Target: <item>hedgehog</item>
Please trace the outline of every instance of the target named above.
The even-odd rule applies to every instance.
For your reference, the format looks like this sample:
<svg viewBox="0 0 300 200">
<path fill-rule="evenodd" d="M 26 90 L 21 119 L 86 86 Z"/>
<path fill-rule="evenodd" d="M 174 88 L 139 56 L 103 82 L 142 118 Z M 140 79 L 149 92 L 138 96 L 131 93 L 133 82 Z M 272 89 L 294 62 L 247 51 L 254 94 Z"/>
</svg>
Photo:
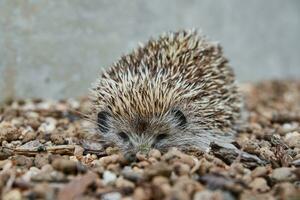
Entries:
<svg viewBox="0 0 300 200">
<path fill-rule="evenodd" d="M 95 123 L 95 131 L 106 141 L 114 144 L 127 155 L 132 155 L 138 152 L 146 152 L 154 148 L 163 152 L 174 146 L 183 151 L 196 148 L 201 151 L 208 151 L 211 142 L 230 143 L 235 135 L 235 126 L 240 118 L 241 100 L 237 87 L 233 71 L 223 54 L 221 46 L 217 43 L 208 40 L 196 30 L 179 30 L 181 31 L 164 33 L 157 38 L 152 38 L 144 45 L 142 44 L 127 55 L 123 56 L 110 67 L 103 72 L 91 89 L 91 112 L 90 117 Z"/>
</svg>

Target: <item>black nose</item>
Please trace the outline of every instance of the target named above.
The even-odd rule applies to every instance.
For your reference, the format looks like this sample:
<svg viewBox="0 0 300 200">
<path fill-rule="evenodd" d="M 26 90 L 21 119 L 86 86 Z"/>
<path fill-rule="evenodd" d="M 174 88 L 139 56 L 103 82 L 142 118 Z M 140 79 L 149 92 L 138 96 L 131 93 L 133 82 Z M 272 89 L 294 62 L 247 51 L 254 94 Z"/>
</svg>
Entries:
<svg viewBox="0 0 300 200">
<path fill-rule="evenodd" d="M 136 155 L 133 153 L 125 153 L 125 155 L 124 156 L 128 163 L 129 162 L 135 162 L 136 160 Z"/>
</svg>

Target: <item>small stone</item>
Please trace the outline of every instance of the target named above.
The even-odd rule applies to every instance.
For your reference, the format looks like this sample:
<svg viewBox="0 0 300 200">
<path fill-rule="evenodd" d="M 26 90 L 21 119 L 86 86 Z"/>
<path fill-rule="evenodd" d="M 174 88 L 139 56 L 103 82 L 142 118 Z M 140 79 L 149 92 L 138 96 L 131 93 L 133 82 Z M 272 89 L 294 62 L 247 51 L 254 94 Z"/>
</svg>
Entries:
<svg viewBox="0 0 300 200">
<path fill-rule="evenodd" d="M 105 172 L 104 170 L 103 177 L 103 183 L 106 185 L 115 183 L 115 182 L 117 178 L 116 174 L 113 173 L 113 172 L 106 170 Z"/>
<path fill-rule="evenodd" d="M 45 173 L 42 169 L 41 172 L 33 176 L 32 175 L 31 181 L 38 182 L 55 182 L 62 183 L 67 182 L 69 181 L 66 176 L 62 172 L 54 171 L 45 171 Z"/>
<path fill-rule="evenodd" d="M 200 191 L 196 193 L 195 194 L 193 198 L 193 200 L 221 200 L 223 199 L 222 195 L 218 192 L 208 191 L 210 190 L 203 190 L 205 191 Z"/>
<path fill-rule="evenodd" d="M 80 157 L 83 156 L 84 150 L 85 149 L 78 145 L 75 146 L 74 154 L 76 157 Z M 94 158 L 95 159 L 98 157 Z"/>
<path fill-rule="evenodd" d="M 135 184 L 130 181 L 127 180 L 122 177 L 121 177 L 117 178 L 117 179 L 115 184 L 117 188 L 134 188 L 135 186 Z"/>
<path fill-rule="evenodd" d="M 160 162 L 153 165 L 150 165 L 145 172 L 145 176 L 148 178 L 152 178 L 152 177 L 161 175 L 162 176 L 169 177 L 171 174 L 172 170 L 171 166 L 170 166 L 167 164 L 163 162 Z"/>
<path fill-rule="evenodd" d="M 137 163 L 137 166 L 140 168 L 144 168 L 148 166 L 149 166 L 149 162 L 145 160 L 143 161 L 141 161 Z"/>
<path fill-rule="evenodd" d="M 3 200 L 21 200 L 22 198 L 21 192 L 17 189 L 14 189 L 4 194 L 3 195 Z"/>
<path fill-rule="evenodd" d="M 263 194 L 252 192 L 254 191 L 248 192 L 250 191 L 246 191 L 242 193 L 239 199 L 242 200 L 274 200 L 277 198 L 274 198 L 271 194 L 267 193 Z"/>
<path fill-rule="evenodd" d="M 18 151 L 41 151 L 45 150 L 45 148 L 43 144 L 39 142 L 41 141 L 38 140 L 34 140 L 30 141 L 15 149 Z"/>
<path fill-rule="evenodd" d="M 50 163 L 49 162 L 48 155 L 44 154 L 37 154 L 35 158 L 34 163 L 36 167 L 41 168 L 46 165 Z"/>
<path fill-rule="evenodd" d="M 174 171 L 176 175 L 180 176 L 189 174 L 191 168 L 190 167 L 190 166 L 184 163 L 179 162 L 175 162 L 177 163 L 173 164 L 173 171 Z"/>
<path fill-rule="evenodd" d="M 18 139 L 21 135 L 22 134 L 21 130 L 11 125 L 10 123 L 6 122 L 1 122 L 0 125 L 0 144 L 3 141 L 12 142 L 10 141 L 18 140 Z"/>
<path fill-rule="evenodd" d="M 151 149 L 149 153 L 149 157 L 154 157 L 152 158 L 160 159 L 161 155 L 161 152 L 159 150 L 155 149 Z"/>
<path fill-rule="evenodd" d="M 136 155 L 136 158 L 140 161 L 146 161 L 147 159 L 147 155 L 140 152 L 139 151 Z"/>
<path fill-rule="evenodd" d="M 267 175 L 267 174 L 269 170 L 265 167 L 263 166 L 259 166 L 255 168 L 251 173 L 251 177 L 252 177 L 254 178 L 263 176 Z"/>
<path fill-rule="evenodd" d="M 112 193 L 107 193 L 103 195 L 101 199 L 104 200 L 121 200 L 122 197 L 120 193 L 116 192 L 110 192 Z"/>
<path fill-rule="evenodd" d="M 141 180 L 144 180 L 143 174 L 138 172 L 133 171 L 130 167 L 125 167 L 122 171 L 122 173 L 121 173 L 124 177 L 125 178 L 133 182 L 138 183 L 143 181 Z"/>
<path fill-rule="evenodd" d="M 17 155 L 13 157 L 12 160 L 17 166 L 24 166 L 28 168 L 32 166 L 33 166 L 33 158 L 24 156 L 25 155 Z"/>
<path fill-rule="evenodd" d="M 71 160 L 63 159 L 57 158 L 59 159 L 55 159 L 52 163 L 53 168 L 64 173 L 69 174 L 75 174 L 79 171 L 78 170 L 77 162 Z"/>
<path fill-rule="evenodd" d="M 55 199 L 55 191 L 53 187 L 50 187 L 48 183 L 39 183 L 41 184 L 36 184 L 33 189 L 32 191 L 35 198 L 48 199 Z"/>
<path fill-rule="evenodd" d="M 146 191 L 141 187 L 137 187 L 134 192 L 133 197 L 134 200 L 150 200 L 151 198 L 151 194 L 147 194 L 149 193 Z"/>
<path fill-rule="evenodd" d="M 26 133 L 23 137 L 23 138 L 22 142 L 26 143 L 27 142 L 34 140 L 37 138 L 37 133 L 34 131 L 30 131 L 26 132 Z"/>
<path fill-rule="evenodd" d="M 57 122 L 57 120 L 53 118 L 49 117 L 47 118 L 46 118 L 44 123 L 42 123 L 38 129 L 38 131 L 45 133 L 51 133 L 55 130 Z"/>
<path fill-rule="evenodd" d="M 107 157 L 102 157 L 99 159 L 99 163 L 100 165 L 105 167 L 106 166 L 109 164 L 113 163 L 117 163 L 118 162 L 122 159 L 120 155 L 118 154 L 113 154 L 115 155 L 105 156 Z M 95 163 L 97 163 L 96 161 Z"/>
<path fill-rule="evenodd" d="M 66 142 L 63 135 L 60 133 L 54 132 L 56 133 L 52 133 L 50 137 L 50 139 L 52 142 L 53 143 L 57 145 L 61 145 L 66 144 Z"/>
<path fill-rule="evenodd" d="M 33 130 L 37 130 L 40 125 L 40 123 L 38 119 L 32 118 L 30 118 L 28 119 L 26 124 L 32 128 Z"/>
<path fill-rule="evenodd" d="M 295 131 L 296 132 L 293 132 L 286 134 L 285 138 L 284 139 L 284 140 L 289 147 L 292 148 L 300 148 L 300 133 L 299 133 Z"/>
<path fill-rule="evenodd" d="M 169 182 L 169 179 L 165 177 L 161 176 L 157 176 L 153 178 L 152 183 L 155 186 L 159 188 L 160 188 L 160 189 L 163 193 L 166 196 L 170 195 L 172 188 Z"/>
<path fill-rule="evenodd" d="M 291 171 L 294 169 L 286 167 L 281 167 L 283 168 L 278 168 L 274 169 L 271 175 L 272 180 L 273 179 L 277 182 L 289 181 L 293 181 L 296 180 L 296 175 Z"/>
<path fill-rule="evenodd" d="M 278 197 L 284 197 L 286 199 L 299 199 L 300 195 L 299 187 L 298 189 L 295 187 L 298 187 L 294 184 L 288 182 L 284 182 L 282 183 L 276 184 L 274 188 L 275 194 Z"/>
<path fill-rule="evenodd" d="M 180 160 L 181 162 L 186 164 L 190 166 L 188 167 L 193 167 L 195 165 L 195 161 L 192 156 L 185 154 L 181 154 L 180 156 Z"/>
<path fill-rule="evenodd" d="M 250 184 L 249 186 L 253 189 L 252 190 L 260 192 L 266 192 L 270 190 L 270 188 L 267 184 L 266 180 L 263 178 L 255 178 Z"/>
<path fill-rule="evenodd" d="M 26 173 L 22 175 L 22 180 L 26 181 L 24 182 L 29 182 L 33 176 L 38 175 L 36 174 L 40 173 L 40 170 L 39 169 L 35 167 L 31 167 Z"/>
</svg>

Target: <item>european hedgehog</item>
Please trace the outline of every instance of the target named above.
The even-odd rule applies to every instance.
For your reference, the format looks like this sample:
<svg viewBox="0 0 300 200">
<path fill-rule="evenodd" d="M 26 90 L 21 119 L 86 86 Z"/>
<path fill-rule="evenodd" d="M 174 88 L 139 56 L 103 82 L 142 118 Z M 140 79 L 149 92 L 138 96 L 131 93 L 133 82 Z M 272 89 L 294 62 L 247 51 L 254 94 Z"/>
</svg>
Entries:
<svg viewBox="0 0 300 200">
<path fill-rule="evenodd" d="M 123 56 L 101 75 L 91 90 L 92 112 L 91 116 L 97 125 L 96 129 L 104 140 L 113 143 L 126 153 L 135 153 L 139 151 L 145 151 L 154 148 L 164 151 L 171 147 L 176 147 L 182 150 L 193 148 L 206 151 L 212 142 L 230 143 L 234 135 L 234 126 L 239 118 L 241 101 L 237 89 L 233 72 L 222 52 L 221 47 L 217 44 L 209 41 L 195 31 L 179 31 L 162 35 L 157 39 L 152 39 L 145 44 L 137 48 L 130 54 Z"/>
</svg>

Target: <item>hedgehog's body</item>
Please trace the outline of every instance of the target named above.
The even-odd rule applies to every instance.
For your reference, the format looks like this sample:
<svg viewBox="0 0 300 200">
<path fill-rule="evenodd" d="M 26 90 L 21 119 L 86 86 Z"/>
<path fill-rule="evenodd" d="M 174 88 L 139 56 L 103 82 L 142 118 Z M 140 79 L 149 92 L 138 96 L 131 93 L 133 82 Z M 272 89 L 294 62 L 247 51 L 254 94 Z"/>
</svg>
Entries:
<svg viewBox="0 0 300 200">
<path fill-rule="evenodd" d="M 239 116 L 240 110 L 240 101 L 235 84 L 234 75 L 226 60 L 223 56 L 221 48 L 216 44 L 207 41 L 195 32 L 182 31 L 163 35 L 157 40 L 150 40 L 144 47 L 140 47 L 130 54 L 123 57 L 104 73 L 92 90 L 93 114 L 93 119 L 97 120 L 99 126 L 97 128 L 103 138 L 115 144 L 126 152 L 135 152 L 146 149 L 155 148 L 163 150 L 173 146 L 183 149 L 191 147 L 206 150 L 212 141 L 230 141 L 234 132 L 232 128 Z"/>
</svg>

